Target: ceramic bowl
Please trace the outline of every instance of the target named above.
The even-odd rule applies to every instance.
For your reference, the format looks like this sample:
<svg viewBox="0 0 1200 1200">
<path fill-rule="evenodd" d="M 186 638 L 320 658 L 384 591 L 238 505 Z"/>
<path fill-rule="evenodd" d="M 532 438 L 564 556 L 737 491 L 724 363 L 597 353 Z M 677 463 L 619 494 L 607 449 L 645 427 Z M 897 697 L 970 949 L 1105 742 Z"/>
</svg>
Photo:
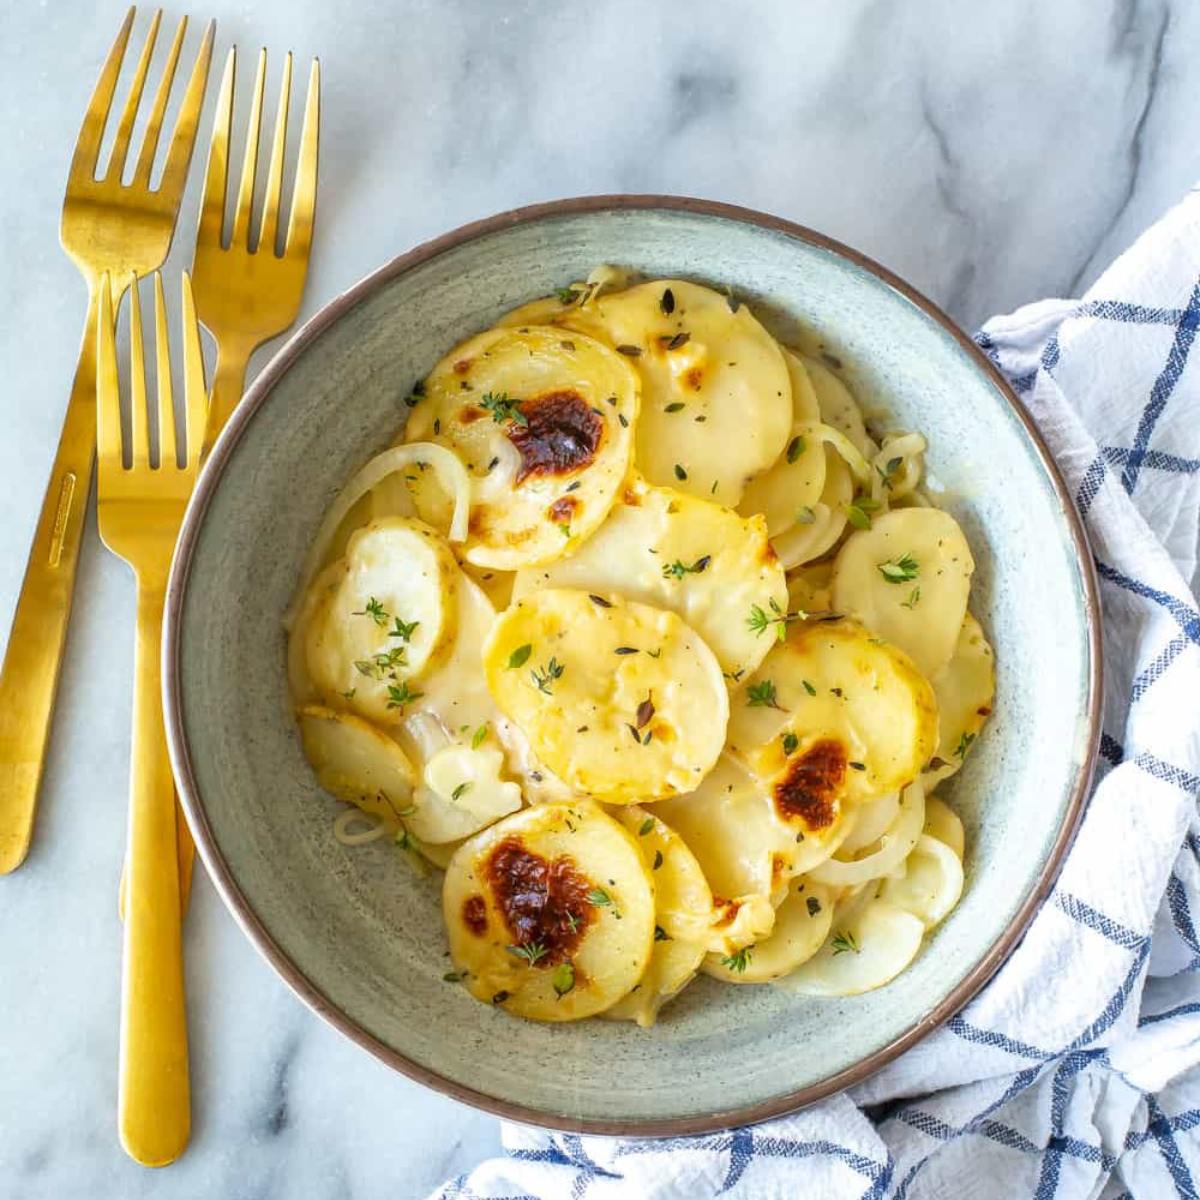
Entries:
<svg viewBox="0 0 1200 1200">
<path fill-rule="evenodd" d="M 323 309 L 277 355 L 250 389 L 207 464 L 185 523 L 169 592 L 164 669 L 170 745 L 180 792 L 206 868 L 247 934 L 290 986 L 325 1019 L 392 1067 L 471 1104 L 543 1126 L 629 1135 L 678 1134 L 755 1121 L 793 1109 L 863 1079 L 960 1008 L 1005 958 L 1048 891 L 1081 809 L 1099 732 L 1098 604 L 1082 527 L 1046 449 L 1018 402 L 984 355 L 927 300 L 866 258 L 813 232 L 764 215 L 707 202 L 656 197 L 599 197 L 531 207 L 465 227 L 399 257 Z M 322 513 L 351 472 L 395 437 L 405 418 L 404 396 L 446 350 L 517 305 L 584 276 L 599 262 L 731 287 L 780 338 L 819 343 L 843 365 L 866 410 L 929 437 L 928 468 L 972 545 L 978 563 L 971 603 L 998 653 L 995 715 L 948 792 L 967 829 L 966 884 L 962 902 L 901 976 L 882 990 L 847 999 L 803 999 L 766 986 L 730 987 L 702 977 L 668 1008 L 653 1031 L 600 1019 L 556 1027 L 522 1021 L 480 1004 L 442 977 L 448 968 L 440 910 L 440 875 L 418 879 L 384 842 L 350 850 L 334 841 L 330 825 L 340 806 L 318 788 L 302 754 L 287 703 L 281 618 Z"/>
</svg>

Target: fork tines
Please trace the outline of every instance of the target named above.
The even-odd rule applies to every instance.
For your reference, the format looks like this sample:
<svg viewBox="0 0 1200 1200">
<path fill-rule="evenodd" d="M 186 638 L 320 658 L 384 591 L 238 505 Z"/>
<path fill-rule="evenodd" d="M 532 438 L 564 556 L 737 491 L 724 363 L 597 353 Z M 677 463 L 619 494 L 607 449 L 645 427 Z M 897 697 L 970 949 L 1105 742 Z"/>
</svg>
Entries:
<svg viewBox="0 0 1200 1200">
<path fill-rule="evenodd" d="M 155 10 L 117 127 L 113 148 L 104 174 L 99 174 L 99 154 L 136 10 L 131 7 L 111 48 L 85 114 L 71 167 L 72 179 L 88 178 L 119 185 L 125 170 L 133 128 L 161 23 L 162 9 Z M 215 33 L 215 21 L 208 23 L 175 124 L 159 190 L 168 193 L 182 192 L 199 119 Z M 147 123 L 131 184 L 148 189 L 162 126 L 188 22 L 185 15 L 180 20 Z"/>
</svg>

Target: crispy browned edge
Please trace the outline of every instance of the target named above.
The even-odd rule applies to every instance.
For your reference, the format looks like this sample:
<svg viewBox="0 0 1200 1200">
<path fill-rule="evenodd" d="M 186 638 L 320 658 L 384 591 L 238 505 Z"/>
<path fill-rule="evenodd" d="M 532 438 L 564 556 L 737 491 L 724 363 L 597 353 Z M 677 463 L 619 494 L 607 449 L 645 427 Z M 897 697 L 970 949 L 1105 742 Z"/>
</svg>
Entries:
<svg viewBox="0 0 1200 1200">
<path fill-rule="evenodd" d="M 999 372 L 969 337 L 931 301 L 867 256 L 810 229 L 757 211 L 718 202 L 677 196 L 600 194 L 521 207 L 458 228 L 398 256 L 321 309 L 276 354 L 251 386 L 211 453 L 185 517 L 170 578 L 165 611 L 163 659 L 164 706 L 170 755 L 181 799 L 202 858 L 222 898 L 252 942 L 300 999 L 347 1037 L 399 1072 L 458 1100 L 506 1118 L 571 1132 L 634 1137 L 680 1136 L 759 1122 L 800 1108 L 861 1082 L 959 1011 L 1003 963 L 1050 892 L 1077 829 L 1094 768 L 1099 740 L 1102 696 L 1100 613 L 1095 571 L 1084 528 L 1059 471 L 1036 427 Z M 1060 830 L 1040 878 L 1001 937 L 944 1000 L 904 1033 L 855 1065 L 798 1091 L 742 1108 L 674 1119 L 585 1119 L 527 1108 L 452 1082 L 390 1048 L 351 1020 L 292 963 L 254 913 L 229 869 L 209 825 L 191 765 L 179 688 L 180 620 L 195 544 L 214 490 L 241 435 L 279 379 L 312 342 L 365 297 L 404 272 L 456 246 L 509 227 L 559 216 L 612 210 L 667 210 L 706 215 L 782 233 L 843 257 L 872 274 L 935 321 L 959 344 L 1019 418 L 1054 486 L 1076 551 L 1085 601 L 1090 665 L 1087 750 Z"/>
</svg>

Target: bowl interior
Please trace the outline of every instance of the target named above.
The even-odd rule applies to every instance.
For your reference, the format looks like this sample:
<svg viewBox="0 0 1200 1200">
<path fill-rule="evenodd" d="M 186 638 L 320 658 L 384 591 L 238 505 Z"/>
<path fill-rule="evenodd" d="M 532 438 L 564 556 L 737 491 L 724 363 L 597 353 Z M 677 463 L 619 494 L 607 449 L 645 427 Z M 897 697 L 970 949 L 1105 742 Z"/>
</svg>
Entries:
<svg viewBox="0 0 1200 1200">
<path fill-rule="evenodd" d="M 187 799 L 210 868 L 259 943 L 310 1003 L 394 1064 L 469 1100 L 545 1123 L 632 1132 L 696 1129 L 763 1116 L 814 1096 L 921 1024 L 969 978 L 1041 883 L 1091 753 L 1091 663 L 1086 580 L 1055 479 L 1003 392 L 965 345 L 902 292 L 825 244 L 725 213 L 663 207 L 576 209 L 492 225 L 386 269 L 306 330 L 270 367 L 218 451 L 190 527 L 191 556 L 172 621 L 176 761 L 192 772 Z M 440 876 L 418 879 L 384 843 L 349 850 L 333 840 L 330 823 L 340 806 L 319 790 L 304 760 L 286 700 L 281 617 L 296 583 L 298 568 L 326 506 L 353 470 L 394 437 L 405 417 L 404 395 L 448 348 L 516 305 L 583 276 L 603 261 L 655 276 L 685 276 L 734 289 L 781 338 L 822 345 L 842 363 L 868 414 L 929 437 L 928 467 L 943 504 L 962 522 L 978 562 L 971 605 L 997 650 L 996 714 L 947 794 L 967 827 L 967 883 L 962 902 L 905 973 L 883 990 L 847 1000 L 804 1000 L 767 987 L 728 987 L 702 978 L 668 1009 L 653 1032 L 598 1019 L 559 1028 L 522 1022 L 480 1005 L 441 977 L 448 967 L 440 913 Z"/>
</svg>

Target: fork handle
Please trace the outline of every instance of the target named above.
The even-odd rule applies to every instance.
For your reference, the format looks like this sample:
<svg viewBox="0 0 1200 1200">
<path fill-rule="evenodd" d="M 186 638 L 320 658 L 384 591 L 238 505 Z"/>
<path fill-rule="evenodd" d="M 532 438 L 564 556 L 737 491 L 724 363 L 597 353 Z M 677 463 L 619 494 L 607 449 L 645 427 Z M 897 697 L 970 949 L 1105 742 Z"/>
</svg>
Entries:
<svg viewBox="0 0 1200 1200">
<path fill-rule="evenodd" d="M 227 422 L 242 399 L 247 369 L 255 345 L 224 338 L 219 344 L 217 361 L 209 403 L 209 417 L 206 431 L 210 446 Z"/>
<path fill-rule="evenodd" d="M 97 287 L 92 282 L 83 339 L 60 438 L 29 555 L 0 674 L 0 875 L 14 870 L 22 863 L 29 849 L 71 607 L 86 507 L 95 460 L 96 330 L 99 300 Z"/>
<path fill-rule="evenodd" d="M 166 580 L 140 575 L 138 582 L 137 623 L 127 855 L 128 883 L 123 955 L 119 1100 L 119 1130 L 127 1154 L 143 1165 L 160 1166 L 175 1160 L 186 1147 L 190 1133 L 190 1095 L 174 786 L 166 745 L 160 681 L 161 629 Z"/>
</svg>

